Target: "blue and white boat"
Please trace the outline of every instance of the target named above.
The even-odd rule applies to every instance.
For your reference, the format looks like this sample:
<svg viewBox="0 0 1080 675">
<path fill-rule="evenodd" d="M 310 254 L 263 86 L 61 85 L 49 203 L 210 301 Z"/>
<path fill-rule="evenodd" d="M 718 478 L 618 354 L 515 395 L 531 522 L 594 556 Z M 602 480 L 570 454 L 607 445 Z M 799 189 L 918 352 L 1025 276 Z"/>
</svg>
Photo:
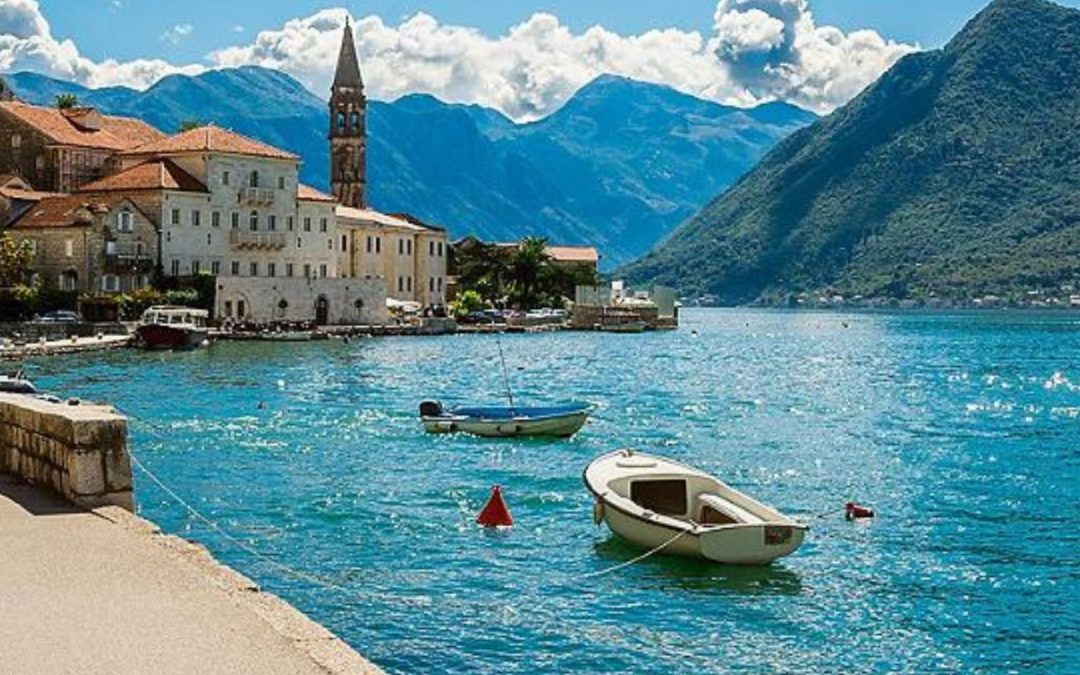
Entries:
<svg viewBox="0 0 1080 675">
<path fill-rule="evenodd" d="M 446 433 L 463 432 L 485 437 L 511 437 L 528 436 L 568 438 L 581 429 L 592 409 L 591 404 L 575 403 L 544 407 L 499 406 L 485 407 L 466 407 L 446 408 L 438 401 L 426 401 L 420 404 L 421 421 L 428 433 Z"/>
</svg>

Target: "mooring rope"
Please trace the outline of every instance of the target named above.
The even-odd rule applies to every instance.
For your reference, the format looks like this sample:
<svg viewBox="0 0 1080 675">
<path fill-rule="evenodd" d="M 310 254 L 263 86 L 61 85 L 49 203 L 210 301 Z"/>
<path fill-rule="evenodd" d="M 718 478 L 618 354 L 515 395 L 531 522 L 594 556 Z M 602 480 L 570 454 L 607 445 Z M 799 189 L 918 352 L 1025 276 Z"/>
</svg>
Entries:
<svg viewBox="0 0 1080 675">
<path fill-rule="evenodd" d="M 630 566 L 645 560 L 666 548 L 680 538 L 691 531 L 683 529 L 679 531 L 676 535 L 672 537 L 658 546 L 634 558 L 593 573 L 581 575 L 579 578 L 586 579 L 602 576 Z"/>
</svg>

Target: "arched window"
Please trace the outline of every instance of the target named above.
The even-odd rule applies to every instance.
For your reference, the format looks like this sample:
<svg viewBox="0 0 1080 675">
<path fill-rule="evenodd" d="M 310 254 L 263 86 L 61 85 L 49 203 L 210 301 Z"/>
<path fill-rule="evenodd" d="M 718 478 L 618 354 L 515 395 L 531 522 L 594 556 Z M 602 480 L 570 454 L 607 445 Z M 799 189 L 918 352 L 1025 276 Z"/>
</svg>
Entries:
<svg viewBox="0 0 1080 675">
<path fill-rule="evenodd" d="M 336 118 L 336 125 L 338 130 L 343 131 L 345 127 L 346 116 L 344 112 L 338 112 Z"/>
<path fill-rule="evenodd" d="M 351 113 L 350 124 L 350 128 L 354 134 L 359 134 L 361 125 L 359 112 L 354 111 Z"/>
<path fill-rule="evenodd" d="M 251 231 L 257 231 L 259 219 L 257 211 L 252 210 L 250 215 L 249 222 L 249 226 Z"/>
<path fill-rule="evenodd" d="M 259 175 L 257 170 L 253 170 L 250 175 L 250 181 L 249 186 L 252 188 L 259 188 Z"/>
</svg>

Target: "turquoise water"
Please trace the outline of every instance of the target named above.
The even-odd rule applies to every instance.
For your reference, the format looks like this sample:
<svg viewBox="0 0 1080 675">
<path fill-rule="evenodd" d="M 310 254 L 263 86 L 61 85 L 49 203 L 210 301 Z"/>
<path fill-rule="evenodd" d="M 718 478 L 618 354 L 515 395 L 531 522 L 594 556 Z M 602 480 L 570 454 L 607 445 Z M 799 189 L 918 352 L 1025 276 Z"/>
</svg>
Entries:
<svg viewBox="0 0 1080 675">
<path fill-rule="evenodd" d="M 575 397 L 600 405 L 592 422 L 572 441 L 495 441 L 423 434 L 414 411 L 419 400 L 434 397 L 449 403 L 502 402 L 494 336 L 380 339 L 308 344 L 227 344 L 183 354 L 115 353 L 40 361 L 30 371 L 40 384 L 59 393 L 111 402 L 167 431 L 132 422 L 132 447 L 143 462 L 207 515 L 270 557 L 355 591 L 346 594 L 286 576 L 192 519 L 153 484 L 136 475 L 141 512 L 168 530 L 208 545 L 215 554 L 310 614 L 385 668 L 395 672 L 619 672 L 652 673 L 848 671 L 1066 671 L 1080 663 L 1080 512 L 1080 316 L 1061 314 L 878 315 L 702 310 L 685 312 L 679 332 L 646 335 L 550 334 L 502 338 L 518 401 L 542 404 Z M 740 569 L 658 557 L 595 579 L 585 577 L 637 554 L 594 525 L 580 473 L 592 456 L 627 445 L 691 462 L 789 513 L 809 518 L 813 528 L 801 551 L 766 569 Z M 502 485 L 517 526 L 503 534 L 479 530 L 471 522 L 495 483 Z M 876 507 L 880 517 L 860 524 L 817 514 L 838 509 L 850 498 Z"/>
</svg>

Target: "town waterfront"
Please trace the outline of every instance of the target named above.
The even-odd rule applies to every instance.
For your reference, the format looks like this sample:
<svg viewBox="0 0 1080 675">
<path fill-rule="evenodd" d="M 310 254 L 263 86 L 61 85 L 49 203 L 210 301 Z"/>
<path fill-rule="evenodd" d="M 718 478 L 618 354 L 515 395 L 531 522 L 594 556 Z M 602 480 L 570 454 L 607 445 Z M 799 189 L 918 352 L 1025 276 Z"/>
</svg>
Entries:
<svg viewBox="0 0 1080 675">
<path fill-rule="evenodd" d="M 370 339 L 301 344 L 222 344 L 190 353 L 117 352 L 58 357 L 30 364 L 28 375 L 52 393 L 110 402 L 154 426 L 131 422 L 133 454 L 202 512 L 270 557 L 353 590 L 348 594 L 286 576 L 190 517 L 143 476 L 135 475 L 140 512 L 167 530 L 208 545 L 216 556 L 279 594 L 392 672 L 657 672 L 939 670 L 1062 671 L 1078 660 L 1079 537 L 1074 523 L 1080 488 L 1080 315 L 1064 313 L 858 314 L 732 310 L 689 310 L 677 331 L 630 335 L 555 333 L 501 337 L 519 403 L 582 399 L 601 406 L 590 424 L 571 441 L 496 441 L 424 434 L 416 417 L 418 401 L 499 402 L 504 396 L 495 335 Z M 691 462 L 787 513 L 807 518 L 813 528 L 803 549 L 767 569 L 737 569 L 657 557 L 607 575 L 587 577 L 638 554 L 595 526 L 579 474 L 591 457 L 625 445 Z M 493 484 L 502 484 L 517 526 L 507 532 L 483 532 L 471 523 Z M 876 507 L 875 520 L 848 524 L 837 511 L 850 499 Z"/>
</svg>

